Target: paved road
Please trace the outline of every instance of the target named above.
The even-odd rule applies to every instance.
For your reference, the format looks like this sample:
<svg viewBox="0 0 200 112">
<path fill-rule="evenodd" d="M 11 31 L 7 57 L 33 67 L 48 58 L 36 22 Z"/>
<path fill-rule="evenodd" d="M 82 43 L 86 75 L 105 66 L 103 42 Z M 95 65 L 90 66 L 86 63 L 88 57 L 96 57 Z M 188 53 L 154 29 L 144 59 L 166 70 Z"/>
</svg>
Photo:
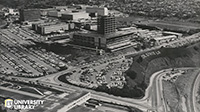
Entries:
<svg viewBox="0 0 200 112">
<path fill-rule="evenodd" d="M 36 80 L 39 80 L 39 83 L 47 86 L 51 86 L 51 87 L 65 92 L 72 93 L 76 91 L 85 91 L 90 92 L 92 93 L 94 98 L 98 98 L 105 101 L 112 102 L 113 102 L 124 105 L 125 104 L 126 106 L 137 107 L 142 110 L 147 111 L 147 109 L 153 109 L 144 101 L 137 100 L 126 98 L 118 97 L 101 92 L 97 92 L 93 90 L 79 87 L 71 85 L 61 82 L 57 79 L 59 76 L 68 72 L 70 71 L 68 70 L 66 70 L 53 75 L 49 75 L 48 77 L 38 78 L 32 79 L 26 78 L 22 78 L 22 80 L 26 80 L 27 83 L 29 81 L 36 82 Z M 20 78 L 16 78 L 19 79 L 20 81 Z M 63 86 L 60 86 L 61 85 Z"/>
<path fill-rule="evenodd" d="M 137 107 L 140 109 L 145 111 L 149 109 L 158 110 L 158 112 L 166 112 L 166 109 L 165 102 L 163 99 L 162 80 L 162 75 L 166 72 L 171 70 L 169 69 L 164 70 L 154 73 L 150 79 L 150 83 L 149 86 L 146 91 L 145 96 L 144 98 L 140 99 L 134 99 L 118 97 L 110 95 L 105 93 L 99 92 L 97 92 L 93 90 L 82 88 L 75 86 L 70 85 L 59 81 L 57 78 L 62 75 L 74 70 L 75 68 L 72 67 L 67 70 L 62 71 L 51 75 L 39 78 L 34 78 L 36 79 L 30 78 L 32 79 L 24 78 L 17 78 L 19 79 L 28 81 L 37 82 L 38 79 L 40 81 L 38 82 L 48 86 L 52 86 L 52 88 L 54 88 L 62 90 L 69 92 L 73 92 L 77 90 L 80 91 L 87 91 L 92 93 L 94 98 L 98 98 L 106 101 L 119 103 L 122 104 L 130 106 Z M 199 36 L 200 34 L 199 32 L 198 34 L 196 34 L 181 40 L 182 41 L 186 41 L 184 40 L 195 38 Z M 158 46 L 151 49 L 149 49 L 139 52 L 140 53 L 149 51 L 160 48 L 162 46 Z M 180 40 L 176 40 L 178 41 L 174 41 L 167 44 L 165 45 L 170 45 L 175 43 L 179 43 L 180 41 Z M 131 53 L 125 55 L 136 54 L 136 52 L 135 52 L 133 52 Z M 191 69 L 189 68 L 182 68 L 185 69 Z M 61 87 L 60 85 L 61 83 Z"/>
<path fill-rule="evenodd" d="M 198 41 L 200 40 L 200 33 L 195 33 L 197 34 L 194 34 L 190 36 L 184 37 L 186 38 L 181 38 L 177 40 L 172 41 L 167 43 L 162 44 L 158 46 L 157 46 L 147 49 L 135 52 L 129 52 L 124 55 L 128 55 L 126 56 L 130 55 L 139 54 L 150 51 L 159 49 L 164 46 L 168 46 L 174 47 L 172 46 L 170 45 L 175 45 L 174 48 L 176 45 L 174 44 L 180 43 L 184 43 L 184 42 L 188 43 L 188 41 L 193 41 L 194 38 L 197 42 Z"/>
<path fill-rule="evenodd" d="M 167 111 L 165 104 L 163 96 L 162 83 L 162 76 L 166 74 L 167 72 L 171 71 L 171 69 L 167 69 L 159 71 L 153 74 L 151 78 L 150 79 L 150 83 L 147 89 L 146 88 L 145 96 L 144 98 L 137 100 L 139 99 L 134 99 L 118 97 L 101 92 L 97 92 L 93 90 L 89 89 L 87 89 L 71 85 L 64 83 L 58 80 L 58 77 L 74 70 L 76 68 L 70 68 L 67 70 L 65 70 L 51 75 L 39 78 L 30 78 L 32 79 L 24 78 L 20 78 L 18 79 L 29 81 L 35 82 L 39 79 L 39 83 L 49 86 L 51 85 L 53 88 L 65 91 L 71 93 L 77 90 L 78 91 L 86 91 L 90 92 L 95 96 L 99 96 L 95 98 L 100 98 L 106 101 L 109 101 L 115 102 L 119 101 L 121 105 L 122 104 L 125 104 L 130 106 L 137 107 L 142 110 L 148 109 L 157 110 L 159 111 L 157 112 L 167 112 L 166 109 Z M 190 68 L 179 68 L 182 69 L 192 69 Z M 61 85 L 63 86 L 60 86 Z M 109 97 L 109 100 L 108 99 Z"/>
<path fill-rule="evenodd" d="M 146 90 L 145 97 L 141 99 L 134 99 L 118 97 L 101 92 L 97 92 L 93 90 L 79 87 L 67 84 L 59 81 L 58 78 L 59 76 L 69 72 L 71 70 L 73 70 L 73 68 L 63 71 L 60 72 L 53 75 L 50 75 L 45 77 L 32 79 L 25 78 L 21 79 L 24 80 L 29 81 L 36 82 L 38 79 L 40 84 L 43 84 L 47 86 L 51 86 L 53 88 L 61 90 L 66 92 L 83 91 L 91 92 L 93 97 L 104 101 L 113 102 L 119 104 L 125 105 L 133 107 L 136 107 L 144 111 L 151 110 L 157 110 L 157 112 L 169 112 L 166 110 L 168 110 L 164 100 L 163 93 L 162 80 L 162 76 L 166 74 L 167 72 L 171 71 L 171 69 L 167 69 L 159 71 L 153 74 L 151 78 L 150 79 L 150 83 L 147 89 Z M 196 68 L 191 68 L 187 67 L 189 68 L 177 68 L 183 70 L 190 69 L 194 69 Z"/>
<path fill-rule="evenodd" d="M 200 73 L 199 73 L 194 83 L 192 90 L 192 107 L 193 105 L 192 109 L 193 107 L 192 111 L 194 112 L 198 112 L 196 102 L 196 95 L 199 88 L 200 80 Z"/>
</svg>

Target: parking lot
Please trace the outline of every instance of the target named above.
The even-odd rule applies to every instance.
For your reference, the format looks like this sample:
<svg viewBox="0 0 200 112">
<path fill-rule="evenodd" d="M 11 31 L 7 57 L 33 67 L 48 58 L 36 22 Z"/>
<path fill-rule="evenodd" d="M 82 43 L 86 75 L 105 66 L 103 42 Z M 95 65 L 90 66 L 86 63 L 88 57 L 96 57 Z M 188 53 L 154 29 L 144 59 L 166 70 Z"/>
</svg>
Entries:
<svg viewBox="0 0 200 112">
<path fill-rule="evenodd" d="M 52 52 L 46 52 L 46 50 L 42 49 L 33 49 L 31 48 L 29 49 L 25 47 L 28 43 L 28 45 L 32 45 L 32 43 L 26 38 L 24 38 L 28 35 L 23 35 L 16 32 L 17 30 L 19 33 L 18 29 L 5 29 L 0 31 L 1 40 L 1 46 L 0 44 L 1 51 L 0 51 L 2 55 L 0 56 L 1 62 L 1 67 L 0 72 L 5 73 L 9 75 L 23 76 L 26 77 L 36 77 L 54 73 L 60 70 L 67 69 L 67 64 L 63 61 L 64 57 L 61 57 Z"/>
<path fill-rule="evenodd" d="M 72 71 L 72 75 L 69 75 L 67 78 L 68 81 L 76 85 L 81 86 L 92 88 L 96 88 L 97 87 L 105 84 L 106 85 L 110 88 L 111 87 L 123 88 L 124 84 L 126 83 L 125 78 L 125 72 L 130 66 L 132 62 L 132 59 L 128 59 L 123 56 L 118 56 L 120 57 L 117 57 L 109 59 L 102 61 L 97 61 L 91 64 L 85 65 L 80 68 L 77 68 L 76 71 Z"/>
</svg>

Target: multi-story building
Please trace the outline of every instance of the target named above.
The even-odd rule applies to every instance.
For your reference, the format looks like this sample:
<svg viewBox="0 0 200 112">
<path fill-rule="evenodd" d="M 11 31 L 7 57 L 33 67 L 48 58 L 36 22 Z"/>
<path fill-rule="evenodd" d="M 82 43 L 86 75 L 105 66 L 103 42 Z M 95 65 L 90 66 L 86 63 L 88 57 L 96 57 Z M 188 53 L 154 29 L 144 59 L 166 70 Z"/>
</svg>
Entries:
<svg viewBox="0 0 200 112">
<path fill-rule="evenodd" d="M 97 19 L 97 32 L 101 34 L 107 34 L 114 33 L 116 29 L 116 22 L 115 17 L 111 16 L 99 16 Z"/>
<path fill-rule="evenodd" d="M 66 20 L 74 21 L 78 21 L 84 19 L 89 19 L 89 14 L 83 11 L 82 12 L 68 13 L 63 13 L 61 17 L 63 19 L 61 20 L 65 20 L 68 21 Z"/>
<path fill-rule="evenodd" d="M 135 45 L 132 44 L 131 40 L 135 32 L 134 30 L 118 31 L 116 31 L 116 21 L 114 16 L 107 15 L 102 12 L 102 16 L 101 14 L 97 16 L 97 32 L 83 32 L 75 33 L 73 36 L 73 43 L 77 45 L 93 48 L 105 49 L 106 50 L 114 51 L 127 48 Z M 85 12 L 93 13 L 92 8 Z M 93 9 L 95 9 L 94 7 Z"/>
<path fill-rule="evenodd" d="M 39 9 L 20 9 L 19 11 L 20 17 L 20 21 L 31 21 L 36 20 L 41 18 L 41 14 Z"/>
<path fill-rule="evenodd" d="M 32 29 L 36 31 L 38 31 L 38 28 L 41 26 L 49 25 L 53 25 L 57 23 L 55 22 L 46 22 L 42 23 L 33 23 L 32 25 Z"/>
<path fill-rule="evenodd" d="M 155 39 L 156 44 L 159 45 L 164 44 L 162 43 L 167 43 L 171 41 L 173 41 L 179 38 L 177 37 L 179 36 L 173 35 L 168 35 L 170 36 L 165 36 L 153 38 L 154 41 Z"/>
<path fill-rule="evenodd" d="M 73 40 L 74 44 L 78 45 L 83 46 L 94 48 L 99 48 L 107 50 L 112 50 L 110 51 L 117 49 L 130 47 L 132 46 L 130 39 L 131 39 L 135 32 L 133 31 L 118 31 L 118 32 L 107 34 L 106 35 L 95 33 L 97 32 L 83 32 L 75 33 L 73 36 Z"/>
<path fill-rule="evenodd" d="M 47 15 L 51 17 L 55 17 L 59 18 L 63 15 L 61 14 L 69 13 L 69 11 L 63 11 L 51 10 L 52 11 L 48 11 Z"/>
<path fill-rule="evenodd" d="M 59 23 L 53 22 L 51 23 L 44 23 L 36 24 L 32 24 L 32 29 L 36 31 L 38 33 L 42 35 L 44 35 L 52 33 L 57 33 L 70 30 L 70 29 L 74 29 L 74 23 L 66 23 L 68 24 L 64 23 Z"/>
</svg>

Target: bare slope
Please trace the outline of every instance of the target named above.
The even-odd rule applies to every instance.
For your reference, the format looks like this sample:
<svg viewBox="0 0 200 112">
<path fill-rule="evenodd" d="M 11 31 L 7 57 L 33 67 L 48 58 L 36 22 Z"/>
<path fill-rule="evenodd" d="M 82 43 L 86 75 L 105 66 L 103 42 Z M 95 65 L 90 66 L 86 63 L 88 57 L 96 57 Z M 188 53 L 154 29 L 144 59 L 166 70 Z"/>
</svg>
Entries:
<svg viewBox="0 0 200 112">
<path fill-rule="evenodd" d="M 186 47 L 169 49 L 163 48 L 156 51 L 152 51 L 138 56 L 135 56 L 134 59 L 133 63 L 129 70 L 126 72 L 127 76 L 126 78 L 127 82 L 127 84 L 123 90 L 120 93 L 127 92 L 126 89 L 129 89 L 130 95 L 127 93 L 126 97 L 141 97 L 145 94 L 141 94 L 141 91 L 144 92 L 149 82 L 149 80 L 152 74 L 157 71 L 164 69 L 176 67 L 193 67 L 200 66 L 200 43 Z M 135 91 L 136 94 L 132 94 L 135 92 L 131 92 L 131 90 Z"/>
<path fill-rule="evenodd" d="M 188 70 L 188 72 L 186 74 L 179 76 L 177 80 L 175 82 L 163 81 L 164 91 L 164 96 L 165 100 L 167 103 L 170 109 L 170 112 L 189 112 L 189 111 L 193 112 L 192 97 L 192 90 L 194 81 L 199 73 L 199 70 Z"/>
<path fill-rule="evenodd" d="M 198 44 L 187 47 L 177 48 L 163 48 L 153 52 L 161 52 L 156 54 L 159 54 L 157 55 L 146 56 L 148 57 L 144 58 L 144 54 L 134 57 L 134 61 L 132 65 L 128 71 L 126 71 L 131 73 L 127 74 L 132 80 L 138 84 L 142 83 L 144 80 L 147 85 L 149 82 L 149 78 L 151 75 L 153 73 L 160 70 L 168 68 L 177 67 L 191 67 L 200 66 L 200 43 L 198 43 Z M 148 53 L 145 54 L 153 54 L 148 52 Z"/>
<path fill-rule="evenodd" d="M 126 71 L 126 79 L 127 83 L 125 85 L 122 89 L 116 88 L 109 88 L 105 85 L 101 86 L 97 88 L 98 91 L 102 91 L 119 96 L 127 97 L 140 98 L 144 96 L 145 88 L 146 90 L 148 83 L 149 85 L 149 80 L 152 74 L 157 71 L 164 69 L 176 67 L 193 67 L 200 66 L 200 43 L 197 44 L 188 46 L 189 47 L 173 48 L 164 48 L 154 51 L 149 52 L 136 56 L 133 57 L 133 63 L 130 68 Z"/>
</svg>

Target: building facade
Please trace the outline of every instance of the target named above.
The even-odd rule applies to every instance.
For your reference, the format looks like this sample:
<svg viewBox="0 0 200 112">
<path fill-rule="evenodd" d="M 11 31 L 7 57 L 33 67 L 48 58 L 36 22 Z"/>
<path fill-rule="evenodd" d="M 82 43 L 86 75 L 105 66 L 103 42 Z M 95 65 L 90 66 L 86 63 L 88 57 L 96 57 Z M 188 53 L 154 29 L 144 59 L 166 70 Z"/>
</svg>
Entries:
<svg viewBox="0 0 200 112">
<path fill-rule="evenodd" d="M 115 33 L 104 35 L 93 32 L 91 32 L 87 33 L 89 32 L 83 33 L 85 32 L 79 33 L 75 33 L 73 36 L 73 43 L 77 45 L 89 47 L 94 48 L 98 48 L 108 50 L 120 49 L 121 47 L 125 48 L 127 47 L 131 47 L 130 39 L 131 39 L 134 34 L 135 33 L 131 31 L 129 32 L 124 31 L 120 31 Z"/>
<path fill-rule="evenodd" d="M 100 16 L 100 14 L 97 18 L 97 32 L 83 32 L 75 33 L 73 36 L 73 43 L 77 45 L 93 48 L 95 48 L 107 50 L 114 51 L 126 48 L 133 46 L 131 39 L 134 35 L 135 31 L 134 30 L 118 31 L 116 33 L 116 20 L 114 16 Z"/>
<path fill-rule="evenodd" d="M 33 21 L 41 18 L 41 14 L 39 9 L 20 9 L 19 11 L 20 17 L 20 21 Z"/>
<path fill-rule="evenodd" d="M 111 16 L 99 16 L 97 19 L 97 32 L 100 34 L 107 34 L 114 33 L 116 29 L 116 22 L 115 17 Z"/>
<path fill-rule="evenodd" d="M 62 14 L 61 18 L 63 19 L 61 20 L 77 21 L 83 19 L 89 19 L 89 14 L 85 12 L 77 12 L 75 13 L 68 13 Z"/>
<path fill-rule="evenodd" d="M 170 36 L 167 36 L 157 37 L 152 40 L 155 40 L 156 44 L 159 45 L 164 44 L 162 43 L 167 43 L 171 41 L 173 41 L 179 38 L 177 37 L 179 36 L 173 35 L 168 35 Z"/>
<path fill-rule="evenodd" d="M 42 35 L 45 35 L 53 33 L 57 33 L 66 31 L 74 29 L 75 25 L 74 27 L 74 23 L 66 23 L 68 24 L 64 23 L 59 23 L 54 22 L 50 23 L 46 23 L 36 24 L 32 24 L 32 29 L 36 31 L 38 33 Z"/>
</svg>

